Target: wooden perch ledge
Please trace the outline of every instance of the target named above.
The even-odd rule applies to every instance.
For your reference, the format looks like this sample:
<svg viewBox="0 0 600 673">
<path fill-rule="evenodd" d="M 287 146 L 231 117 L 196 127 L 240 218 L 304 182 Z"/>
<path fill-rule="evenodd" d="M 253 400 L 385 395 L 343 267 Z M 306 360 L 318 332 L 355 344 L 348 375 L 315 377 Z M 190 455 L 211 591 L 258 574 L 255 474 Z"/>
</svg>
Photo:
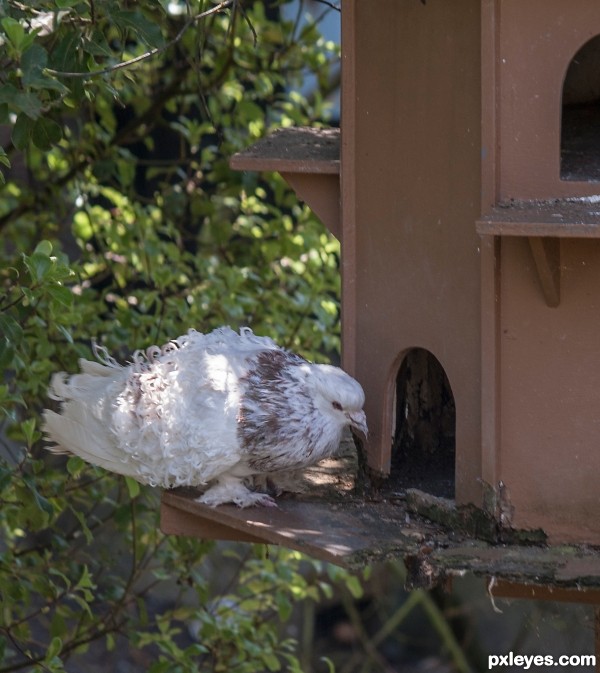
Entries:
<svg viewBox="0 0 600 673">
<path fill-rule="evenodd" d="M 453 501 L 433 496 L 414 489 L 399 493 L 384 493 L 362 496 L 354 489 L 356 464 L 349 443 L 341 459 L 325 461 L 306 473 L 306 494 L 281 497 L 278 501 L 279 507 L 240 509 L 232 505 L 211 508 L 196 502 L 197 492 L 190 490 L 164 491 L 161 512 L 161 528 L 165 533 L 283 545 L 336 564 L 354 567 L 390 559 L 402 559 L 408 570 L 408 583 L 412 586 L 431 587 L 465 571 L 504 582 L 558 588 L 565 590 L 600 590 L 600 549 L 581 546 L 548 546 L 542 531 L 517 531 L 499 528 L 493 517 L 473 507 L 456 507 Z"/>
<path fill-rule="evenodd" d="M 430 588 L 456 575 L 468 572 L 481 576 L 491 576 L 508 582 L 578 589 L 600 589 L 600 550 L 566 545 L 555 547 L 541 544 L 493 543 L 470 537 L 463 530 L 450 528 L 425 518 L 419 512 L 432 510 L 431 496 L 415 490 L 393 500 L 364 500 L 350 494 L 321 498 L 296 497 L 279 500 L 279 508 L 243 510 L 231 505 L 212 509 L 193 500 L 197 493 L 172 491 L 163 494 L 161 528 L 165 533 L 283 545 L 336 564 L 357 568 L 367 564 L 392 559 L 402 559 L 407 566 L 410 586 Z M 440 512 L 452 512 L 451 520 L 458 516 L 452 503 L 437 503 Z"/>
<path fill-rule="evenodd" d="M 495 207 L 477 222 L 477 231 L 481 234 L 508 236 L 576 238 L 600 238 L 600 196 L 565 199 L 518 201 L 503 202 Z"/>
<path fill-rule="evenodd" d="M 234 155 L 230 160 L 230 166 L 235 170 L 266 171 L 277 171 L 283 173 L 318 173 L 340 175 L 340 132 L 338 128 L 321 129 L 292 127 L 279 129 L 272 134 L 260 140 L 245 150 Z"/>
</svg>

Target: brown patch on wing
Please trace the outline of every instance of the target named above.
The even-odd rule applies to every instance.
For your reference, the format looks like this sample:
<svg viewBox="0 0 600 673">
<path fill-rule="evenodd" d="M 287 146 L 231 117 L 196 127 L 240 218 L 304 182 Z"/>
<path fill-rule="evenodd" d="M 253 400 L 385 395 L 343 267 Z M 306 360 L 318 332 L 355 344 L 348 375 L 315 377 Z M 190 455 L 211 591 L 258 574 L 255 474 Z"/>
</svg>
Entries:
<svg viewBox="0 0 600 673">
<path fill-rule="evenodd" d="M 264 471 L 285 468 L 286 456 L 281 453 L 277 454 L 269 449 L 289 433 L 288 423 L 291 415 L 290 401 L 285 391 L 293 386 L 295 394 L 302 398 L 304 403 L 308 402 L 306 393 L 296 387 L 290 374 L 293 368 L 308 362 L 299 356 L 284 350 L 269 350 L 259 353 L 252 367 L 244 378 L 246 390 L 242 398 L 238 418 L 238 433 L 242 445 L 249 456 L 249 463 L 253 469 Z"/>
<path fill-rule="evenodd" d="M 256 359 L 256 364 L 254 370 L 248 374 L 249 378 L 254 372 L 264 384 L 279 382 L 285 377 L 285 371 L 287 367 L 306 364 L 306 360 L 299 356 L 284 350 L 267 350 L 261 352 Z"/>
</svg>

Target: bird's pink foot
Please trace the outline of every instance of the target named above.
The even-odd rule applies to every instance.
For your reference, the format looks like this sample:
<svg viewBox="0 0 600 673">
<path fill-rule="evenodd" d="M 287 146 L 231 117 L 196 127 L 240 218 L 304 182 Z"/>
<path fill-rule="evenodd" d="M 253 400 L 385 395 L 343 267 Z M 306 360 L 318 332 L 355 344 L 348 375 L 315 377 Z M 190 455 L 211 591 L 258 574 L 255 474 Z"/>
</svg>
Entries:
<svg viewBox="0 0 600 673">
<path fill-rule="evenodd" d="M 223 504 L 232 503 L 241 508 L 254 506 L 277 507 L 277 504 L 273 498 L 267 494 L 251 491 L 242 483 L 241 479 L 229 476 L 222 476 L 197 500 L 200 502 L 209 506 L 214 507 Z"/>
</svg>

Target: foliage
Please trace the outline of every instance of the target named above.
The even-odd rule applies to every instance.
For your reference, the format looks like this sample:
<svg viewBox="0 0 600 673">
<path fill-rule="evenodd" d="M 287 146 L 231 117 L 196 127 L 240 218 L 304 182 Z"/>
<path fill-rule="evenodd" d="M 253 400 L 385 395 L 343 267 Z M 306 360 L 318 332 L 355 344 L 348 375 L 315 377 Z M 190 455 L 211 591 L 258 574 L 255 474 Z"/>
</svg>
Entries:
<svg viewBox="0 0 600 673">
<path fill-rule="evenodd" d="M 203 574 L 221 548 L 209 543 L 161 536 L 156 518 L 157 493 L 83 464 L 77 459 L 48 458 L 41 446 L 39 418 L 52 372 L 75 369 L 77 357 L 90 357 L 90 340 L 97 339 L 123 359 L 133 350 L 177 336 L 192 326 L 203 331 L 222 324 L 247 325 L 316 360 L 338 351 L 338 245 L 278 177 L 231 173 L 226 158 L 277 125 L 316 124 L 326 119 L 326 107 L 319 91 L 306 98 L 297 92 L 308 70 L 326 87 L 338 51 L 320 36 L 317 21 L 284 21 L 277 3 L 127 0 L 6 0 L 0 3 L 0 163 L 3 174 L 0 195 L 0 362 L 6 375 L 0 381 L 0 415 L 3 425 L 0 470 L 0 671 L 27 670 L 61 671 L 91 648 L 104 663 L 116 647 L 151 652 L 150 671 L 299 670 L 293 642 L 279 629 L 297 600 L 318 598 L 330 585 L 321 567 L 291 552 L 254 549 L 236 562 L 230 582 L 220 594 Z M 162 586 L 179 587 L 170 607 L 155 611 L 149 608 Z M 337 579 L 357 590 L 354 579 L 344 573 Z"/>
</svg>

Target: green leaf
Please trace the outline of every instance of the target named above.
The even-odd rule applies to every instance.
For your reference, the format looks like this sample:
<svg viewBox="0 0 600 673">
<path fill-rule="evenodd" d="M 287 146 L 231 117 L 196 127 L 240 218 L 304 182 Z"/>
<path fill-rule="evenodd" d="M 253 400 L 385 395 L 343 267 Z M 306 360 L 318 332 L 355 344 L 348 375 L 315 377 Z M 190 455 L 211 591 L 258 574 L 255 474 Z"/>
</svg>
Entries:
<svg viewBox="0 0 600 673">
<path fill-rule="evenodd" d="M 72 456 L 67 460 L 66 467 L 67 471 L 70 475 L 74 477 L 78 477 L 84 468 L 86 464 L 84 460 L 77 456 Z"/>
<path fill-rule="evenodd" d="M 33 126 L 32 133 L 32 139 L 34 144 L 40 149 L 46 151 L 50 149 L 62 139 L 62 128 L 56 122 L 51 119 L 42 117 L 36 120 Z"/>
<path fill-rule="evenodd" d="M 23 329 L 16 320 L 9 315 L 5 314 L 0 314 L 0 334 L 4 335 L 8 340 L 16 344 L 20 344 L 23 334 Z"/>
<path fill-rule="evenodd" d="M 346 579 L 346 585 L 353 597 L 353 598 L 358 599 L 363 596 L 363 588 L 361 583 L 358 577 L 354 575 L 348 575 Z"/>
<path fill-rule="evenodd" d="M 115 649 L 116 645 L 116 641 L 114 635 L 110 633 L 107 633 L 106 638 L 106 650 L 109 652 L 113 652 Z"/>
<path fill-rule="evenodd" d="M 70 508 L 73 513 L 76 517 L 81 527 L 83 533 L 86 540 L 87 544 L 91 544 L 94 538 L 86 520 L 85 514 L 73 508 Z"/>
<path fill-rule="evenodd" d="M 137 37 L 151 47 L 160 47 L 164 45 L 164 38 L 159 25 L 155 22 L 151 21 L 138 10 L 125 10 L 119 11 L 111 12 L 111 18 L 119 28 L 129 30 Z"/>
<path fill-rule="evenodd" d="M 283 623 L 284 622 L 287 621 L 291 615 L 293 607 L 289 599 L 285 596 L 281 594 L 276 595 L 276 600 L 278 611 L 279 617 Z"/>
<path fill-rule="evenodd" d="M 63 646 L 61 638 L 57 637 L 54 637 L 51 642 L 46 653 L 46 659 L 50 660 L 59 655 L 61 651 Z"/>
<path fill-rule="evenodd" d="M 26 149 L 30 141 L 33 124 L 32 120 L 24 113 L 20 113 L 18 116 L 13 128 L 11 136 L 11 140 L 13 144 L 17 149 L 22 150 Z"/>
<path fill-rule="evenodd" d="M 66 588 L 70 589 L 72 583 L 70 579 L 61 571 L 54 567 L 49 567 L 48 573 L 53 576 L 58 577 L 62 580 Z"/>
<path fill-rule="evenodd" d="M 125 480 L 129 495 L 130 499 L 134 499 L 138 497 L 140 493 L 140 486 L 139 482 L 129 476 L 125 476 Z"/>
<path fill-rule="evenodd" d="M 53 614 L 50 626 L 50 635 L 53 637 L 58 637 L 67 633 L 67 623 L 63 615 L 57 610 Z"/>
<path fill-rule="evenodd" d="M 4 148 L 0 147 L 0 163 L 9 168 L 11 167 L 11 164 L 9 159 Z M 0 123 L 2 123 L 1 118 L 0 119 Z"/>
<path fill-rule="evenodd" d="M 8 39 L 16 50 L 20 52 L 22 49 L 26 34 L 23 26 L 15 19 L 11 17 L 5 17 L 0 23 Z"/>
<path fill-rule="evenodd" d="M 15 348 L 13 344 L 9 341 L 8 337 L 4 336 L 0 336 L 0 369 L 3 370 L 9 369 L 12 365 L 15 354 Z"/>
<path fill-rule="evenodd" d="M 20 405 L 24 407 L 26 406 L 21 394 L 12 394 L 10 393 L 8 385 L 0 385 L 0 410 L 3 410 L 8 416 L 8 407 L 14 405 Z"/>
<path fill-rule="evenodd" d="M 173 669 L 173 664 L 169 661 L 160 661 L 152 664 L 149 670 L 149 673 L 167 673 Z"/>
<path fill-rule="evenodd" d="M 34 443 L 36 441 L 41 438 L 41 433 L 38 431 L 36 431 L 36 418 L 31 418 L 26 420 L 21 423 L 21 429 L 25 437 L 28 446 L 31 447 Z"/>
<path fill-rule="evenodd" d="M 83 72 L 87 70 L 83 65 L 79 58 L 80 52 L 81 36 L 78 31 L 69 31 L 58 43 L 49 56 L 49 66 L 53 69 L 63 72 Z"/>
<path fill-rule="evenodd" d="M 30 256 L 24 256 L 24 262 L 29 272 L 34 283 L 39 283 L 45 278 L 50 271 L 53 264 L 51 258 L 47 255 L 39 252 L 35 252 Z"/>
<path fill-rule="evenodd" d="M 41 73 L 46 66 L 48 61 L 48 55 L 46 50 L 39 43 L 33 43 L 22 55 L 21 62 L 23 85 L 30 86 L 38 81 L 47 79 Z"/>
<path fill-rule="evenodd" d="M 325 656 L 320 658 L 320 661 L 326 664 L 327 666 L 328 673 L 335 673 L 335 665 L 332 660 L 328 657 Z"/>
<path fill-rule="evenodd" d="M 69 594 L 69 597 L 78 604 L 81 609 L 93 620 L 94 616 L 88 603 L 84 598 L 77 594 Z"/>
<path fill-rule="evenodd" d="M 49 240 L 44 239 L 37 244 L 34 250 L 35 253 L 39 253 L 48 256 L 52 255 L 53 248 L 52 244 Z"/>
<path fill-rule="evenodd" d="M 74 589 L 83 589 L 81 588 L 90 589 L 95 589 L 96 586 L 92 578 L 87 565 L 84 565 L 83 568 L 82 573 Z"/>
<path fill-rule="evenodd" d="M 64 307 L 68 308 L 72 306 L 73 302 L 73 294 L 70 289 L 61 285 L 53 285 L 49 287 L 48 286 L 47 291 L 52 300 L 57 303 Z M 69 338 L 72 340 L 69 334 Z"/>
<path fill-rule="evenodd" d="M 42 112 L 42 104 L 38 96 L 33 93 L 27 92 L 20 92 L 15 97 L 13 101 L 15 108 L 26 115 L 33 120 L 38 119 Z"/>
<path fill-rule="evenodd" d="M 60 333 L 64 336 L 65 340 L 70 344 L 74 344 L 74 340 L 72 335 L 70 331 L 64 326 L 59 324 L 56 327 Z M 73 304 L 73 293 L 69 290 L 70 295 L 70 299 L 69 306 Z"/>
<path fill-rule="evenodd" d="M 0 464 L 0 494 L 10 484 L 12 480 L 13 475 L 13 471 L 4 466 Z"/>
<path fill-rule="evenodd" d="M 70 89 L 53 77 L 47 76 L 45 74 L 48 71 L 44 71 L 44 75 L 41 77 L 31 82 L 30 88 L 37 90 L 51 90 L 56 92 L 62 96 L 66 96 L 70 91 Z"/>
<path fill-rule="evenodd" d="M 35 532 L 43 530 L 47 528 L 49 524 L 50 518 L 47 512 L 45 512 L 34 503 L 30 502 L 22 506 L 19 516 L 19 525 L 24 528 Z M 19 495 L 18 489 L 17 494 Z"/>
<path fill-rule="evenodd" d="M 24 482 L 29 489 L 33 497 L 35 504 L 39 509 L 41 511 L 50 516 L 54 515 L 54 508 L 51 502 L 39 493 L 31 477 L 27 475 L 23 477 Z"/>
<path fill-rule="evenodd" d="M 3 84 L 0 88 L 0 104 L 12 105 L 15 98 L 19 92 L 17 88 L 11 84 Z"/>
<path fill-rule="evenodd" d="M 85 51 L 91 55 L 106 58 L 113 58 L 113 52 L 103 32 L 97 29 L 95 29 L 92 33 L 90 38 L 85 42 L 84 47 Z"/>
<path fill-rule="evenodd" d="M 281 670 L 281 664 L 279 660 L 275 654 L 271 652 L 263 653 L 263 660 L 267 667 L 269 671 L 273 672 Z"/>
</svg>

